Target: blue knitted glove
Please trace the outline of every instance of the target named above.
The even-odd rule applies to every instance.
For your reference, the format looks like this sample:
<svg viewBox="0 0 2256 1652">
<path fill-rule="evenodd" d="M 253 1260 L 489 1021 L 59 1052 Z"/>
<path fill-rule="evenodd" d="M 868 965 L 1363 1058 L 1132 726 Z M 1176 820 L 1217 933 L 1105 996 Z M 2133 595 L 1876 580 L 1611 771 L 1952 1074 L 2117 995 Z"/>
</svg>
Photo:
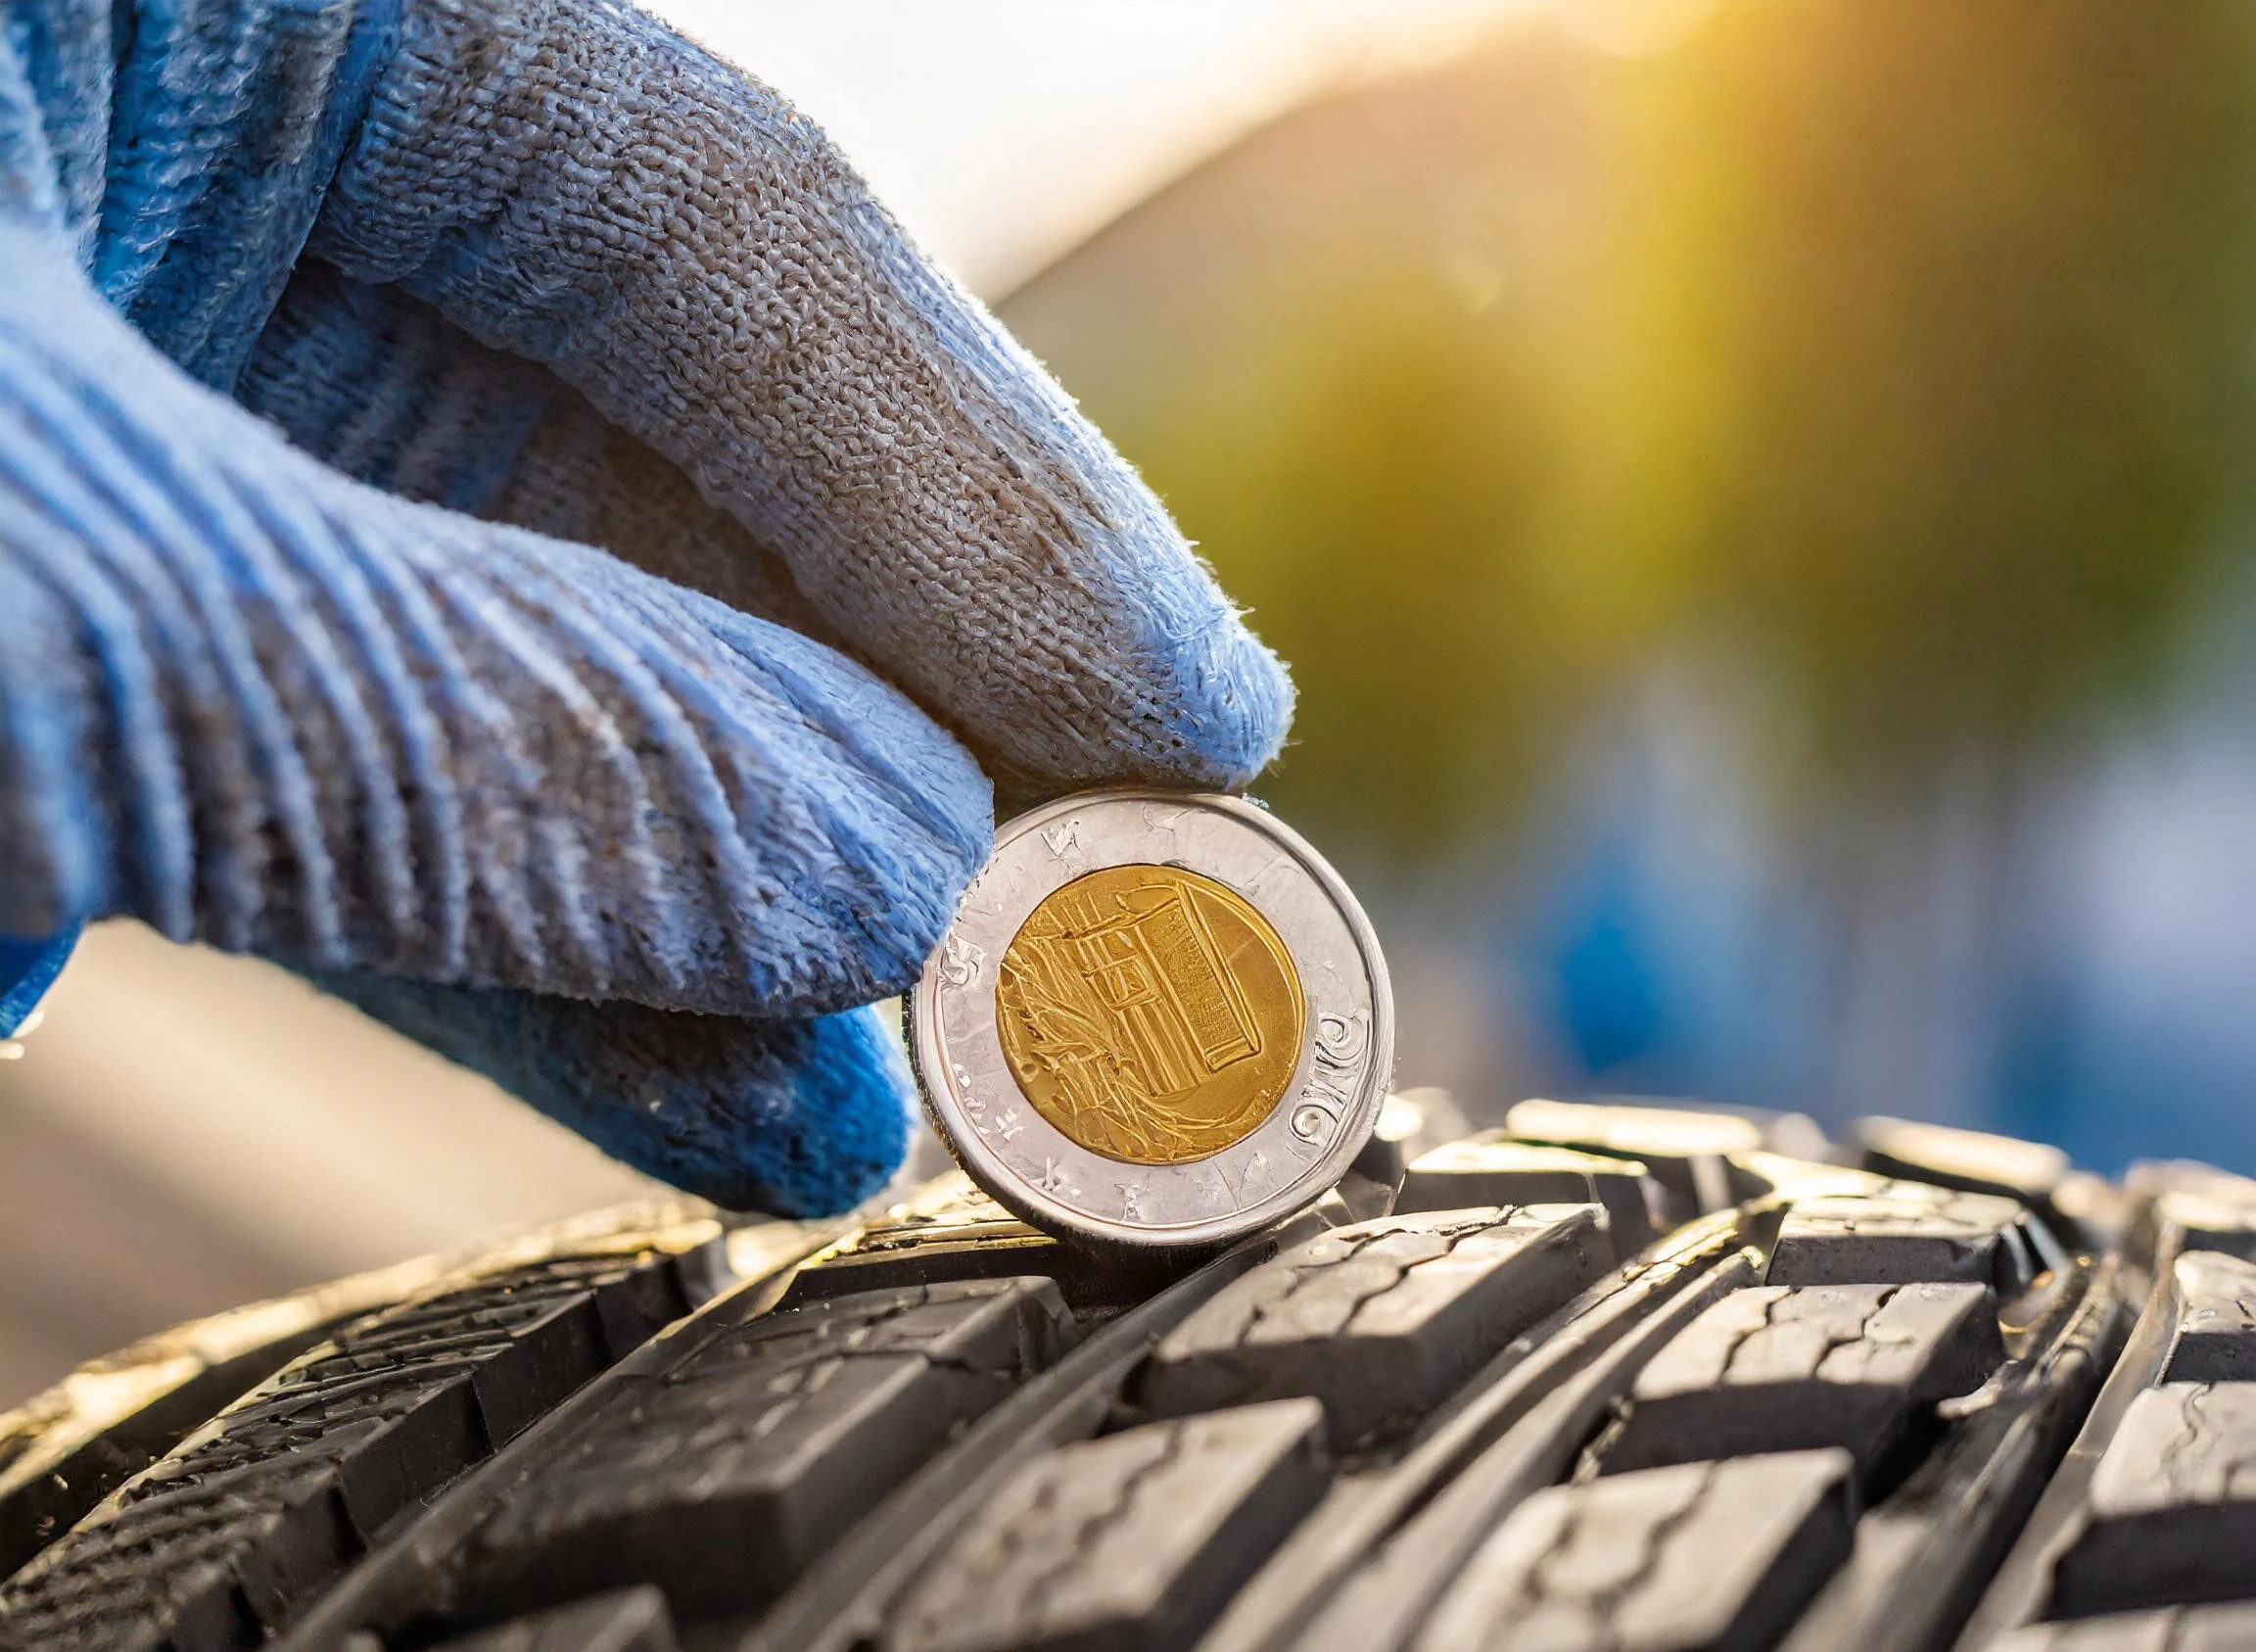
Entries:
<svg viewBox="0 0 2256 1652">
<path fill-rule="evenodd" d="M 890 1034 L 856 1009 L 910 982 L 990 841 L 990 779 L 1021 796 L 1105 781 L 1240 786 L 1278 749 L 1291 692 L 1149 492 L 981 307 L 921 260 L 822 136 L 777 97 L 633 10 L 602 0 L 11 0 L 0 12 L 0 934 L 43 938 L 108 914 L 286 964 L 502 1084 L 644 1169 L 738 1208 L 838 1209 L 878 1185 L 902 1153 L 908 1083 Z"/>
</svg>

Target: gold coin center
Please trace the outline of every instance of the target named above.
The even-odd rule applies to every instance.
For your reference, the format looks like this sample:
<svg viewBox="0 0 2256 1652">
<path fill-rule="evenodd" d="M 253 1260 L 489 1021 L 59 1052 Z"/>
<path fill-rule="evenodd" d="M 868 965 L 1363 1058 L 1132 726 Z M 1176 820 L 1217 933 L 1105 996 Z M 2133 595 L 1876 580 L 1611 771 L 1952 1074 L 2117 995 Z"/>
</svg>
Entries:
<svg viewBox="0 0 2256 1652">
<path fill-rule="evenodd" d="M 1053 891 L 1031 913 L 1003 954 L 996 1003 L 1002 1047 L 1019 1088 L 1044 1118 L 1082 1147 L 1116 1161 L 1147 1164 L 1177 1163 L 1208 1156 L 1245 1138 L 1272 1111 L 1290 1084 L 1306 1025 L 1300 978 L 1279 935 L 1257 910 L 1218 881 L 1180 868 L 1138 863 L 1090 873 Z"/>
</svg>

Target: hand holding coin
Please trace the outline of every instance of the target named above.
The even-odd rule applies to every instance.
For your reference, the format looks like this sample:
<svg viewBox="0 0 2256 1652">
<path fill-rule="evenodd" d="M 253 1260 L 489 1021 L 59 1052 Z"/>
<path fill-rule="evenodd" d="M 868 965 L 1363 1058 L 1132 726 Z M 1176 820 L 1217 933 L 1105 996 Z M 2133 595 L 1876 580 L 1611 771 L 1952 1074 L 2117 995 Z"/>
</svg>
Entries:
<svg viewBox="0 0 2256 1652">
<path fill-rule="evenodd" d="M 1367 920 L 1337 873 L 1297 836 L 1255 806 L 1219 796 L 1116 790 L 1060 800 L 1006 825 L 911 1000 L 911 1044 L 933 1125 L 966 1170 L 1001 1203 L 1049 1230 L 1138 1248 L 1213 1246 L 1262 1226 L 1316 1200 L 1343 1175 L 1374 1126 L 1391 1069 L 1392 1011 L 1385 965 Z"/>
</svg>

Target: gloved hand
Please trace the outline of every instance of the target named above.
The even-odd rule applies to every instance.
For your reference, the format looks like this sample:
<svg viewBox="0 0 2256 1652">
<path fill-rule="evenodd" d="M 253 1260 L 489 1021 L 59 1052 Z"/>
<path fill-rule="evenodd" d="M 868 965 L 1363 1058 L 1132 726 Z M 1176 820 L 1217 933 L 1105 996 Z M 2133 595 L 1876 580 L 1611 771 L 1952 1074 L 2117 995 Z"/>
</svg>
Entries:
<svg viewBox="0 0 2256 1652">
<path fill-rule="evenodd" d="M 1104 781 L 1237 787 L 1277 751 L 1291 692 L 1151 494 L 983 308 L 921 260 L 822 135 L 774 93 L 611 0 L 12 0 L 0 14 L 0 934 L 38 939 L 107 914 L 284 963 L 502 1084 L 641 1168 L 737 1208 L 838 1209 L 879 1185 L 902 1153 L 908 1082 L 891 1034 L 856 1010 L 911 981 L 990 842 L 990 777 L 1022 797 Z"/>
</svg>

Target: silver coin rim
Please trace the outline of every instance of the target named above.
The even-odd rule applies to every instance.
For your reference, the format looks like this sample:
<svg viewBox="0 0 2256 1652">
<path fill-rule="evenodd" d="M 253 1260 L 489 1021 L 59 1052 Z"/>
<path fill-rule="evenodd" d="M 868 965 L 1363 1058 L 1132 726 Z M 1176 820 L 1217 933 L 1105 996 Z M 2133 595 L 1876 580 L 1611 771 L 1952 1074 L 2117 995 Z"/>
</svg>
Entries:
<svg viewBox="0 0 2256 1652">
<path fill-rule="evenodd" d="M 1371 990 L 1369 1059 L 1358 1089 L 1328 1151 L 1299 1175 L 1275 1191 L 1231 1211 L 1195 1222 L 1162 1226 L 1129 1224 L 1093 1214 L 1041 1193 L 993 1153 L 966 1116 L 946 1060 L 937 1005 L 947 946 L 961 917 L 953 920 L 907 999 L 904 1011 L 912 1064 L 928 1120 L 959 1164 L 997 1201 L 1036 1226 L 1076 1234 L 1117 1247 L 1156 1251 L 1211 1247 L 1252 1232 L 1310 1204 L 1339 1182 L 1369 1140 L 1392 1078 L 1394 1030 L 1393 1000 L 1385 959 L 1367 916 L 1336 870 L 1303 838 L 1265 810 L 1231 795 L 1143 788 L 1114 788 L 1073 794 L 1019 815 L 998 828 L 988 864 L 1055 821 L 1101 803 L 1142 803 L 1175 807 L 1196 806 L 1224 814 L 1276 842 L 1313 878 L 1339 913 L 1354 944 Z M 1127 861 L 1092 862 L 1092 871 Z"/>
</svg>

